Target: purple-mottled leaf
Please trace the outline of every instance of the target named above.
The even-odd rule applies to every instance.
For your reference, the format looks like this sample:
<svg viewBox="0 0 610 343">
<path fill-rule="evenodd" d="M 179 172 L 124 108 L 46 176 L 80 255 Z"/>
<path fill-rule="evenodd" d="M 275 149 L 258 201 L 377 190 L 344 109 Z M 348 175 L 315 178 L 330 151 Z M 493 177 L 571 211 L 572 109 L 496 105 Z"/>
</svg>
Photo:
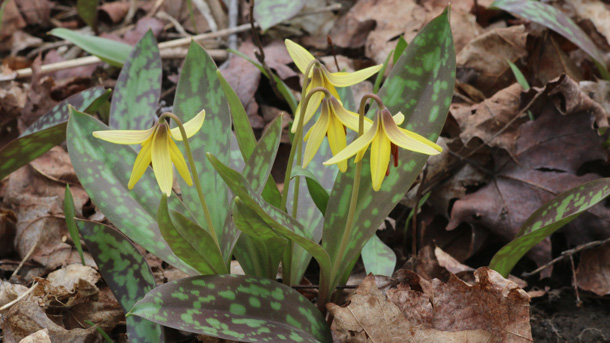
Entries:
<svg viewBox="0 0 610 343">
<path fill-rule="evenodd" d="M 174 100 L 174 112 L 184 122 L 188 121 L 203 109 L 206 109 L 206 117 L 201 130 L 188 140 L 191 148 L 202 187 L 224 258 L 228 262 L 231 258 L 231 252 L 238 237 L 238 231 L 231 225 L 230 212 L 231 201 L 229 190 L 207 159 L 206 153 L 212 153 L 226 164 L 230 163 L 232 128 L 230 111 L 221 84 L 217 75 L 217 68 L 213 60 L 199 44 L 191 42 L 186 59 L 182 68 Z M 206 221 L 200 203 L 196 188 L 188 186 L 183 180 L 179 178 L 183 198 L 186 204 L 197 220 L 198 224 L 207 229 Z M 179 147 L 184 155 L 184 147 L 180 143 Z"/>
<path fill-rule="evenodd" d="M 136 157 L 136 152 L 129 146 L 113 144 L 93 137 L 92 132 L 99 130 L 107 130 L 108 126 L 87 115 L 72 109 L 67 131 L 67 141 L 70 158 L 76 173 L 81 183 L 93 202 L 118 229 L 147 250 L 169 263 L 186 272 L 194 275 L 199 274 L 186 263 L 176 257 L 162 237 L 156 221 L 156 215 L 158 208 L 160 191 L 154 176 L 150 168 L 138 181 L 133 190 L 129 190 L 127 186 Z M 175 195 L 170 200 L 170 208 L 183 213 L 189 212 Z"/>
<path fill-rule="evenodd" d="M 178 329 L 241 342 L 291 342 L 312 343 L 317 342 L 328 343 L 332 342 L 330 331 L 323 316 L 307 299 L 293 289 L 268 279 L 238 275 L 210 275 L 186 278 L 170 282 L 153 289 L 132 308 L 131 315 L 136 315 L 160 324 Z"/>
<path fill-rule="evenodd" d="M 160 97 L 162 77 L 161 60 L 156 40 L 150 29 L 131 51 L 119 75 L 114 92 L 111 104 L 109 120 L 109 126 L 114 129 L 121 130 L 143 130 L 151 128 L 156 119 L 156 111 Z"/>
<path fill-rule="evenodd" d="M 539 208 L 528 218 L 512 241 L 506 245 L 495 254 L 490 263 L 490 267 L 506 277 L 515 265 L 531 248 L 550 235 L 610 195 L 610 178 L 602 178 L 584 184 L 564 192 Z"/>
<path fill-rule="evenodd" d="M 283 115 L 274 119 L 269 125 L 269 127 L 258 142 L 255 149 L 248 160 L 242 173 L 252 188 L 256 193 L 261 194 L 269 176 L 275 160 L 278 151 L 281 135 L 282 127 L 281 127 Z"/>
<path fill-rule="evenodd" d="M 128 239 L 121 233 L 107 226 L 87 221 L 79 221 L 78 225 L 84 241 L 106 283 L 110 288 L 121 306 L 126 313 L 156 285 L 153 275 L 145 259 Z M 160 343 L 165 341 L 162 326 L 142 318 L 134 317 L 126 317 L 127 333 L 130 343 Z"/>
<path fill-rule="evenodd" d="M 445 122 L 452 97 L 455 77 L 455 51 L 449 21 L 449 12 L 447 8 L 443 13 L 425 26 L 408 46 L 391 71 L 379 94 L 385 105 L 393 113 L 402 112 L 406 117 L 401 127 L 418 133 L 435 142 Z M 323 246 L 328 252 L 333 263 L 339 263 L 337 270 L 346 271 L 354 262 L 363 246 L 375 232 L 381 223 L 407 191 L 427 160 L 428 156 L 399 148 L 399 164 L 397 168 L 390 167 L 390 172 L 377 193 L 372 189 L 371 182 L 369 152 L 364 158 L 357 206 L 353 222 L 354 227 L 343 256 L 338 256 L 341 238 L 344 233 L 354 177 L 355 165 L 351 159 L 347 173 L 339 173 L 331 193 L 324 224 Z M 332 287 L 340 281 L 342 275 L 333 275 Z"/>
<path fill-rule="evenodd" d="M 604 54 L 600 51 L 592 40 L 574 21 L 561 11 L 550 5 L 538 1 L 524 0 L 496 0 L 491 6 L 491 8 L 498 8 L 517 15 L 546 27 L 558 33 L 573 43 L 584 51 L 594 59 L 604 79 L 610 79 L 610 75 L 605 64 Z"/>
<path fill-rule="evenodd" d="M 303 8 L 306 3 L 305 1 L 283 0 L 256 0 L 254 3 L 254 7 L 253 11 L 255 20 L 259 23 L 263 31 L 265 31 L 273 26 L 293 17 L 295 15 Z"/>
<path fill-rule="evenodd" d="M 157 220 L 161 234 L 177 257 L 184 261 L 203 275 L 228 273 L 228 269 L 220 252 L 213 239 L 207 231 L 195 223 L 191 221 L 179 213 L 168 209 L 167 196 L 163 193 L 157 214 Z"/>
<path fill-rule="evenodd" d="M 81 111 L 90 112 L 95 112 L 104 101 L 109 97 L 110 91 L 106 92 L 103 87 L 94 87 L 73 95 L 55 106 L 36 121 L 17 138 L 0 149 L 0 160 L 3 161 L 0 165 L 0 180 L 12 172 L 40 156 L 53 147 L 63 142 L 66 138 L 66 127 L 69 116 L 69 104 Z"/>
</svg>

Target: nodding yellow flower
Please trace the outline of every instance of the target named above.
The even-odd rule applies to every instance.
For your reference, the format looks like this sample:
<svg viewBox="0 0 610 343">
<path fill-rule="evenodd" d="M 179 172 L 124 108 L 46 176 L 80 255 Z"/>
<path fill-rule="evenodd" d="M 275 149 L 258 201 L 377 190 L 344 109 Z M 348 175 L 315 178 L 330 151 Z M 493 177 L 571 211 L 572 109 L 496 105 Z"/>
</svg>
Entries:
<svg viewBox="0 0 610 343">
<path fill-rule="evenodd" d="M 354 131 L 358 131 L 359 119 L 358 114 L 347 110 L 343 107 L 339 100 L 332 96 L 322 98 L 320 116 L 316 122 L 307 133 L 304 138 L 307 143 L 304 154 L 303 168 L 307 167 L 317 152 L 325 136 L 328 136 L 328 141 L 332 154 L 336 155 L 346 147 L 346 127 Z M 344 173 L 347 169 L 347 161 L 338 162 L 339 169 Z M 364 130 L 368 130 L 372 125 L 371 119 L 365 118 L 364 125 Z"/>
<path fill-rule="evenodd" d="M 94 137 L 113 143 L 126 145 L 141 144 L 141 149 L 136 158 L 128 184 L 128 188 L 132 189 L 145 172 L 151 161 L 156 179 L 162 192 L 169 196 L 171 195 L 173 180 L 173 171 L 172 164 L 176 166 L 179 173 L 188 185 L 192 187 L 192 179 L 185 160 L 173 139 L 183 141 L 182 136 L 178 127 L 170 129 L 167 122 L 161 120 L 148 130 L 109 130 L 92 132 Z M 188 139 L 201 129 L 205 118 L 205 109 L 183 125 Z"/>
<path fill-rule="evenodd" d="M 393 118 L 388 109 L 384 109 L 379 111 L 370 129 L 335 156 L 324 163 L 324 165 L 336 164 L 348 159 L 353 155 L 357 154 L 355 162 L 359 162 L 370 145 L 371 145 L 370 159 L 370 165 L 373 189 L 378 192 L 389 168 L 390 155 L 394 155 L 394 165 L 398 166 L 398 151 L 397 147 L 429 155 L 436 155 L 443 151 L 441 147 L 420 135 L 397 126 L 397 121 L 399 125 L 405 117 L 400 112 Z"/>
<path fill-rule="evenodd" d="M 304 75 L 311 80 L 303 94 L 308 94 L 311 89 L 318 87 L 326 88 L 332 95 L 338 99 L 340 98 L 337 93 L 335 87 L 345 87 L 353 85 L 365 80 L 376 73 L 381 69 L 382 65 L 378 65 L 366 68 L 352 73 L 342 72 L 330 73 L 321 63 L 317 62 L 310 70 L 309 75 Z M 303 74 L 306 74 L 309 64 L 316 59 L 303 47 L 286 38 L 285 42 L 288 52 L 296 65 Z M 306 109 L 303 124 L 306 124 L 316 112 L 321 102 L 324 95 L 320 93 L 312 95 L 309 101 Z M 301 105 L 300 103 L 297 108 L 294 123 L 292 127 L 292 133 L 296 132 L 296 126 L 299 120 L 301 113 L 300 109 Z"/>
</svg>

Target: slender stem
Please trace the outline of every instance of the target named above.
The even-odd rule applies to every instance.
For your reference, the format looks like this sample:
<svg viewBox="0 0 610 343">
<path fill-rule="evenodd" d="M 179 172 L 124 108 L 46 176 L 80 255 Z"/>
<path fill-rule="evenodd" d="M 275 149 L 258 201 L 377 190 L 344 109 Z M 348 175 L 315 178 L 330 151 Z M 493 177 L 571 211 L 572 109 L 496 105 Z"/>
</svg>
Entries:
<svg viewBox="0 0 610 343">
<path fill-rule="evenodd" d="M 185 147 L 186 154 L 188 159 L 195 186 L 197 191 L 198 195 L 204 214 L 207 226 L 208 231 L 211 236 L 218 247 L 220 246 L 216 232 L 209 209 L 202 190 L 198 174 L 189 144 L 187 135 L 181 120 L 174 114 L 169 112 L 164 112 L 161 116 L 159 120 L 163 120 L 164 118 L 168 117 L 174 120 L 178 126 L 182 136 Z"/>
</svg>

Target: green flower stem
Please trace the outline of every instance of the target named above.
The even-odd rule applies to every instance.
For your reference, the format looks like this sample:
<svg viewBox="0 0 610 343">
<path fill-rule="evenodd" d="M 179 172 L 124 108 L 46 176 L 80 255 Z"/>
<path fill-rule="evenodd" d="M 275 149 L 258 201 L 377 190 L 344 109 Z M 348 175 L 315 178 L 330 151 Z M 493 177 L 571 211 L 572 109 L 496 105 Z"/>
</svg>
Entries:
<svg viewBox="0 0 610 343">
<path fill-rule="evenodd" d="M 174 114 L 169 112 L 164 112 L 161 116 L 159 120 L 164 120 L 164 118 L 170 118 L 174 120 L 178 126 L 182 136 L 185 147 L 185 149 L 194 182 L 202 208 L 203 209 L 208 231 L 211 236 L 218 247 L 220 246 L 216 232 L 206 200 L 202 190 L 198 174 L 192 154 L 186 133 L 181 120 Z"/>
</svg>

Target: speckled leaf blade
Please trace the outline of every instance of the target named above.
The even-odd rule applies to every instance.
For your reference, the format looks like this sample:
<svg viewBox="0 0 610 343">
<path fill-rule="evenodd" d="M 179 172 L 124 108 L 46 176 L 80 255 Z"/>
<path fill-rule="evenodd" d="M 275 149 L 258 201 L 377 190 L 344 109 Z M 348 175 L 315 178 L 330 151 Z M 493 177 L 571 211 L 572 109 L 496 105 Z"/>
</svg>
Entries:
<svg viewBox="0 0 610 343">
<path fill-rule="evenodd" d="M 246 164 L 242 174 L 250 184 L 250 186 L 256 193 L 260 194 L 268 179 L 278 151 L 281 135 L 282 116 L 275 118 L 258 142 L 256 147 Z"/>
<path fill-rule="evenodd" d="M 156 119 L 156 111 L 161 94 L 162 72 L 161 59 L 156 40 L 150 29 L 140 40 L 131 52 L 122 69 L 117 80 L 111 104 L 109 120 L 109 126 L 114 129 L 121 130 L 143 130 L 151 128 Z"/>
<path fill-rule="evenodd" d="M 206 109 L 206 117 L 201 130 L 188 140 L 192 151 L 201 184 L 217 235 L 221 245 L 221 250 L 226 260 L 230 259 L 231 251 L 238 236 L 237 230 L 226 223 L 230 222 L 230 205 L 229 190 L 206 158 L 206 153 L 210 152 L 219 158 L 225 164 L 230 163 L 231 135 L 231 117 L 226 98 L 217 75 L 217 68 L 213 60 L 199 44 L 191 42 L 180 76 L 174 100 L 174 113 L 184 122 L 188 121 L 203 109 Z M 198 223 L 205 228 L 206 222 L 195 187 L 190 187 L 179 177 L 180 186 L 185 203 L 196 216 Z M 183 143 L 178 145 L 184 155 Z"/>
<path fill-rule="evenodd" d="M 235 201 L 240 201 L 244 203 L 265 221 L 275 232 L 300 245 L 316 258 L 323 272 L 328 272 L 330 265 L 328 255 L 324 249 L 313 240 L 298 221 L 288 215 L 283 211 L 271 205 L 266 202 L 250 188 L 247 182 L 242 175 L 224 165 L 212 155 L 208 154 L 208 157 L 214 166 L 237 197 Z"/>
<path fill-rule="evenodd" d="M 117 67 L 121 67 L 128 57 L 131 51 L 132 47 L 127 44 L 109 39 L 93 36 L 81 34 L 81 33 L 63 28 L 55 28 L 48 33 L 52 35 L 69 41 L 91 54 L 96 56 L 106 63 Z"/>
<path fill-rule="evenodd" d="M 84 241 L 106 283 L 110 288 L 121 306 L 126 313 L 156 285 L 153 274 L 144 258 L 126 236 L 115 230 L 104 225 L 86 221 L 79 221 L 78 225 Z M 126 317 L 129 342 L 140 343 L 160 343 L 165 341 L 162 327 L 143 318 L 133 317 Z"/>
<path fill-rule="evenodd" d="M 401 127 L 414 131 L 435 142 L 444 124 L 452 98 L 455 76 L 455 53 L 451 31 L 448 19 L 449 13 L 447 8 L 443 13 L 426 25 L 412 41 L 391 71 L 379 94 L 391 113 L 402 112 L 406 117 Z M 374 233 L 385 218 L 407 191 L 429 156 L 399 149 L 399 165 L 396 169 L 392 166 L 379 191 L 372 190 L 368 151 L 364 157 L 360 190 L 353 231 L 344 256 L 337 256 L 342 235 L 344 231 L 353 182 L 355 166 L 350 159 L 348 172 L 338 175 L 331 193 L 325 219 L 323 245 L 328 252 L 332 261 L 338 261 L 341 267 L 337 270 L 345 270 L 358 255 L 361 249 Z M 339 276 L 335 274 L 333 286 L 337 284 Z"/>
<path fill-rule="evenodd" d="M 211 274 L 226 273 L 227 269 L 224 264 L 224 260 L 213 239 L 207 231 L 178 213 L 174 212 L 171 215 L 168 207 L 167 198 L 165 194 L 161 198 L 157 215 L 157 221 L 161 234 L 177 257 L 181 259 L 203 275 Z"/>
<path fill-rule="evenodd" d="M 167 283 L 152 290 L 133 308 L 131 314 L 143 317 L 160 324 L 178 329 L 241 342 L 319 342 L 328 343 L 332 342 L 329 329 L 321 313 L 304 297 L 293 289 L 268 279 L 251 276 L 233 275 L 209 275 L 185 278 Z"/>
<path fill-rule="evenodd" d="M 262 30 L 265 31 L 275 25 L 280 23 L 285 20 L 289 19 L 298 13 L 302 9 L 306 2 L 305 1 L 283 0 L 256 0 L 254 4 L 254 18 L 260 25 Z"/>
<path fill-rule="evenodd" d="M 367 274 L 372 273 L 375 275 L 381 275 L 390 277 L 393 273 L 396 265 L 396 255 L 390 247 L 388 247 L 375 233 L 364 246 L 362 249 L 361 257 Z"/>
<path fill-rule="evenodd" d="M 243 232 L 236 245 L 234 252 L 246 274 L 275 279 L 277 272 L 287 241 L 287 240 L 275 233 L 269 225 L 252 210 L 241 202 L 234 202 L 233 209 L 233 220 L 237 228 Z"/>
<path fill-rule="evenodd" d="M 128 182 L 137 153 L 129 146 L 113 144 L 93 137 L 92 132 L 99 130 L 108 130 L 107 126 L 87 115 L 73 110 L 68 124 L 67 135 L 68 152 L 75 171 L 81 183 L 93 202 L 119 230 L 150 252 L 187 273 L 194 275 L 198 274 L 194 269 L 176 257 L 162 237 L 156 221 L 156 213 L 158 209 L 160 191 L 153 173 L 149 168 L 131 191 L 127 187 Z M 187 211 L 176 197 L 170 197 L 170 208 L 186 213 Z"/>
<path fill-rule="evenodd" d="M 0 164 L 0 180 L 12 172 L 40 156 L 53 147 L 64 141 L 66 137 L 66 127 L 69 116 L 69 104 L 80 110 L 96 111 L 97 99 L 105 95 L 105 99 L 110 94 L 105 92 L 104 87 L 94 87 L 75 94 L 71 96 L 55 106 L 36 121 L 17 138 L 0 149 L 0 161 L 4 161 Z"/>
<path fill-rule="evenodd" d="M 514 239 L 495 254 L 490 263 L 490 267 L 506 277 L 515 265 L 531 248 L 550 235 L 610 195 L 610 178 L 602 178 L 584 184 L 562 193 L 538 209 L 527 219 Z"/>
<path fill-rule="evenodd" d="M 592 40 L 574 21 L 561 11 L 550 5 L 538 1 L 524 0 L 497 0 L 490 6 L 507 11 L 544 26 L 558 33 L 573 43 L 584 51 L 596 61 L 601 73 L 605 73 L 604 78 L 607 79 L 609 75 L 604 62 L 604 56 Z"/>
<path fill-rule="evenodd" d="M 329 193 L 321 184 L 314 173 L 297 165 L 293 166 L 291 178 L 298 176 L 304 177 L 306 178 L 307 188 L 312 199 L 316 206 L 324 216 L 328 202 L 329 197 Z"/>
</svg>

